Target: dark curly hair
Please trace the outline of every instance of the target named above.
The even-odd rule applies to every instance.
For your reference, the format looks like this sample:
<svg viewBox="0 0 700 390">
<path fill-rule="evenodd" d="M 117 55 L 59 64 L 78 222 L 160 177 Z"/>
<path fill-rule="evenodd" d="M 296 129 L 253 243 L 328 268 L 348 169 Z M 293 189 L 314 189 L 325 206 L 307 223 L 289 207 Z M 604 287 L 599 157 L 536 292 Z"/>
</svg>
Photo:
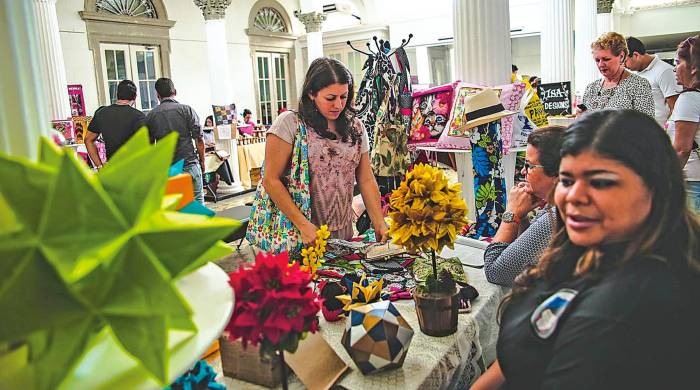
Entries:
<svg viewBox="0 0 700 390">
<path fill-rule="evenodd" d="M 353 126 L 356 115 L 353 105 L 354 95 L 354 83 L 352 75 L 345 65 L 333 58 L 323 57 L 313 60 L 306 74 L 299 102 L 298 110 L 301 120 L 321 136 L 328 139 L 336 139 L 336 134 L 328 130 L 328 121 L 318 110 L 311 97 L 316 95 L 321 89 L 333 84 L 348 84 L 348 90 L 347 103 L 335 123 L 335 130 L 343 142 L 351 141 L 351 145 L 356 145 L 361 140 L 361 131 Z"/>
</svg>

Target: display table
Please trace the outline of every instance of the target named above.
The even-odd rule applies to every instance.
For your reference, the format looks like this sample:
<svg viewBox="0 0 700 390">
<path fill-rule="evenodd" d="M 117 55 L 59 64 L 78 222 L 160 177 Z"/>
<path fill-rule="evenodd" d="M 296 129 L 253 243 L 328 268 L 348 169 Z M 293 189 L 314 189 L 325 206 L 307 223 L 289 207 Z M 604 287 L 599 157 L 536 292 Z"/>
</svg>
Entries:
<svg viewBox="0 0 700 390">
<path fill-rule="evenodd" d="M 237 148 L 238 154 L 238 162 L 240 177 L 242 184 L 245 188 L 251 188 L 252 186 L 250 175 L 250 169 L 262 167 L 265 155 L 265 142 L 259 142 L 243 145 L 239 144 Z"/>
<path fill-rule="evenodd" d="M 460 314 L 457 334 L 445 337 L 430 337 L 420 332 L 413 300 L 402 300 L 393 302 L 415 332 L 402 368 L 366 375 L 360 372 L 340 343 L 346 320 L 329 323 L 321 318 L 320 333 L 351 369 L 337 384 L 343 388 L 360 390 L 417 389 L 460 389 L 467 388 L 495 358 L 495 350 L 498 331 L 496 316 L 498 305 L 506 290 L 499 286 L 488 283 L 482 270 L 465 267 L 470 282 L 481 294 L 472 304 L 472 313 Z M 445 249 L 440 255 L 447 257 L 457 256 L 465 264 L 483 264 L 483 250 L 467 246 L 456 244 L 454 250 Z M 223 383 L 230 389 L 264 389 L 266 388 L 231 378 L 225 377 Z M 290 389 L 302 389 L 305 387 L 294 377 L 290 377 Z"/>
</svg>

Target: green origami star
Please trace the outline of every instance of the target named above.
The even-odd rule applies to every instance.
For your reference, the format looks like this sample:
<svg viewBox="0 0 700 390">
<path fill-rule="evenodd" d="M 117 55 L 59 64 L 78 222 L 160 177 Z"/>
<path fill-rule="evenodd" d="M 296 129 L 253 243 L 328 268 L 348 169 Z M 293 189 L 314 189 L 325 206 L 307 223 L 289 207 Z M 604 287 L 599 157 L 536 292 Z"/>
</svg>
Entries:
<svg viewBox="0 0 700 390">
<path fill-rule="evenodd" d="M 164 195 L 169 167 L 177 139 L 174 133 L 151 147 L 146 130 L 142 129 L 116 154 L 97 176 L 72 154 L 43 139 L 38 163 L 0 154 L 0 313 L 0 355 L 12 345 L 28 346 L 28 364 L 18 372 L 0 374 L 0 384 L 4 375 L 15 376 L 14 381 L 39 389 L 55 389 L 81 358 L 93 337 L 106 328 L 128 352 L 163 384 L 167 386 L 168 329 L 195 330 L 191 309 L 174 285 L 176 279 L 204 264 L 228 254 L 231 250 L 220 241 L 239 225 L 235 221 L 169 211 Z"/>
</svg>

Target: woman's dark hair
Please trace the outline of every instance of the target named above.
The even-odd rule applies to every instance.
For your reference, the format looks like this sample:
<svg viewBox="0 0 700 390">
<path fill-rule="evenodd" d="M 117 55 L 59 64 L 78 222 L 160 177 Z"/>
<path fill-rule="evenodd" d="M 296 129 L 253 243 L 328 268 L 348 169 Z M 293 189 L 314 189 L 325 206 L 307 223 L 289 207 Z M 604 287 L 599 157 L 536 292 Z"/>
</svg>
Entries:
<svg viewBox="0 0 700 390">
<path fill-rule="evenodd" d="M 215 124 L 214 119 L 212 115 L 210 115 L 205 118 L 204 125 L 206 126 L 207 121 L 210 120 L 211 120 L 212 126 L 216 125 Z"/>
<path fill-rule="evenodd" d="M 687 38 L 678 45 L 677 52 L 677 56 L 685 61 L 688 65 L 688 72 L 695 70 L 695 75 L 693 76 L 694 82 L 692 88 L 696 89 L 700 89 L 700 34 L 695 36 Z"/>
<path fill-rule="evenodd" d="M 252 115 L 252 114 L 251 110 L 250 110 L 246 108 L 247 109 L 244 109 L 242 114 L 245 118 L 246 115 Z"/>
<path fill-rule="evenodd" d="M 689 269 L 694 274 L 700 273 L 700 264 L 698 260 L 698 235 L 700 227 L 695 215 L 688 209 L 681 166 L 668 136 L 653 118 L 634 110 L 602 110 L 587 114 L 572 124 L 565 132 L 561 150 L 561 157 L 574 156 L 590 151 L 609 159 L 619 162 L 639 175 L 652 196 L 652 203 L 649 215 L 637 232 L 625 243 L 592 248 L 578 246 L 570 241 L 564 224 L 559 214 L 559 228 L 537 266 L 521 274 L 516 280 L 516 286 L 511 294 L 504 299 L 501 309 L 512 299 L 527 290 L 538 278 L 560 282 L 576 277 L 586 277 L 596 280 L 605 270 L 642 257 L 655 258 L 665 262 L 681 279 L 689 277 Z M 602 261 L 607 253 L 611 255 L 608 261 Z"/>
<path fill-rule="evenodd" d="M 314 60 L 311 64 L 306 74 L 299 103 L 298 110 L 302 120 L 321 136 L 330 139 L 335 139 L 336 135 L 328 130 L 328 123 L 326 119 L 318 110 L 311 97 L 316 95 L 321 89 L 333 84 L 348 84 L 348 90 L 347 103 L 336 121 L 335 130 L 343 142 L 348 142 L 348 138 L 354 146 L 360 141 L 361 135 L 360 129 L 355 129 L 353 125 L 356 114 L 353 106 L 354 94 L 354 85 L 353 78 L 349 70 L 338 60 L 326 57 L 322 57 Z"/>
<path fill-rule="evenodd" d="M 546 175 L 551 177 L 558 176 L 561 158 L 560 151 L 562 144 L 564 133 L 566 128 L 562 126 L 548 126 L 533 130 L 528 137 L 527 142 L 538 150 L 540 164 L 544 166 L 543 170 Z"/>
</svg>

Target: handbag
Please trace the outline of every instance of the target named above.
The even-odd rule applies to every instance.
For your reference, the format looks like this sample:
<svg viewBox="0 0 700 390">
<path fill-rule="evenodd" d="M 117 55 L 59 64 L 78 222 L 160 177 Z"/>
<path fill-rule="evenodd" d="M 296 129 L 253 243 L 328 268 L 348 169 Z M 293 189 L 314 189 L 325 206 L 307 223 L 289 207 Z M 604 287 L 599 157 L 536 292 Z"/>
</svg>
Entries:
<svg viewBox="0 0 700 390">
<path fill-rule="evenodd" d="M 253 245 L 263 251 L 276 254 L 286 250 L 291 254 L 300 253 L 303 245 L 300 232 L 289 219 L 277 206 L 266 191 L 261 179 L 257 186 L 255 198 L 251 210 L 249 222 L 246 232 L 246 239 Z M 289 174 L 284 180 L 288 191 L 294 203 L 307 219 L 311 219 L 310 177 L 309 171 L 307 130 L 300 119 L 295 135 Z M 261 172 L 261 177 L 264 177 L 264 163 Z"/>
</svg>

